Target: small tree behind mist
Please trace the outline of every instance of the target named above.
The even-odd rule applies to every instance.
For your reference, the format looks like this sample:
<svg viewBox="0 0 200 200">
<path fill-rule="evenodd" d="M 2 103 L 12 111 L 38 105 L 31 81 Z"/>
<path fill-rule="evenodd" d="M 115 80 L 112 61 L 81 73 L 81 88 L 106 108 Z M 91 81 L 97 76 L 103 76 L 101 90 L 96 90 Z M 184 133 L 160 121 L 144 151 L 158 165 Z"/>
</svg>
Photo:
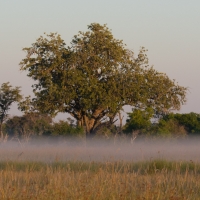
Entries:
<svg viewBox="0 0 200 200">
<path fill-rule="evenodd" d="M 78 126 L 74 126 L 73 124 L 70 124 L 66 121 L 61 120 L 58 122 L 53 123 L 51 131 L 51 135 L 56 136 L 60 135 L 65 136 L 83 136 L 84 134 L 84 130 L 83 128 Z"/>
<path fill-rule="evenodd" d="M 152 118 L 154 113 L 152 108 L 146 108 L 145 110 L 135 109 L 134 108 L 132 113 L 128 113 L 128 118 L 124 127 L 123 130 L 126 133 L 132 133 L 133 131 L 137 131 L 139 133 L 146 133 L 148 131 L 152 124 L 151 123 L 151 118 Z"/>
<path fill-rule="evenodd" d="M 10 85 L 8 81 L 7 83 L 3 83 L 0 88 L 0 137 L 3 138 L 2 126 L 4 121 L 7 119 L 8 115 L 8 111 L 9 111 L 11 106 L 14 102 L 18 102 L 20 101 L 22 97 L 20 93 L 20 87 L 15 87 L 15 88 Z"/>
</svg>

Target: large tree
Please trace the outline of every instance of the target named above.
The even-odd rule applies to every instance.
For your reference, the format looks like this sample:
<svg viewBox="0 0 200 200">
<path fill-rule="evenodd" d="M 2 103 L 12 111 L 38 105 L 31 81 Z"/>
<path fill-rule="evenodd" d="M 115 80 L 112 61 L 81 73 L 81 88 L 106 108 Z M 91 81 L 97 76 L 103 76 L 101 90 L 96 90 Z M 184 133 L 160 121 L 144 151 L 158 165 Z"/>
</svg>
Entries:
<svg viewBox="0 0 200 200">
<path fill-rule="evenodd" d="M 106 25 L 101 26 L 100 24 L 94 23 L 89 25 L 87 32 L 80 32 L 74 36 L 70 46 L 66 46 L 65 42 L 61 39 L 60 35 L 52 33 L 43 37 L 39 37 L 35 43 L 29 48 L 23 48 L 27 56 L 20 62 L 21 70 L 27 70 L 30 77 L 37 82 L 32 86 L 35 94 L 33 101 L 35 108 L 43 112 L 54 114 L 61 112 L 65 112 L 70 114 L 76 119 L 79 126 L 85 126 L 87 135 L 91 134 L 100 123 L 103 118 L 108 117 L 112 122 L 116 115 L 124 105 L 130 105 L 139 108 L 151 107 L 157 112 L 163 112 L 172 109 L 179 109 L 181 104 L 185 102 L 186 88 L 180 86 L 163 74 L 148 66 L 148 59 L 146 55 L 146 51 L 143 47 L 135 59 L 134 53 L 126 48 L 122 41 L 114 38 L 111 32 Z"/>
<path fill-rule="evenodd" d="M 13 87 L 7 82 L 8 83 L 3 83 L 0 88 L 0 137 L 3 138 L 2 127 L 3 122 L 5 121 L 8 115 L 8 111 L 9 111 L 12 104 L 12 103 L 20 101 L 22 97 L 20 93 L 20 87 Z"/>
</svg>

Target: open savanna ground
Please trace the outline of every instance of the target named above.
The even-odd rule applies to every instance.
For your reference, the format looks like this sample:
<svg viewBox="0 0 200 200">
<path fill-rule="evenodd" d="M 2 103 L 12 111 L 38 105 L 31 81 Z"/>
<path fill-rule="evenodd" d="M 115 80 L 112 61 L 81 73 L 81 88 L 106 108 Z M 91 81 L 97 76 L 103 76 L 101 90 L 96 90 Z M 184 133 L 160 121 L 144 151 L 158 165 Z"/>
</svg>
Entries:
<svg viewBox="0 0 200 200">
<path fill-rule="evenodd" d="M 178 200 L 191 199 L 200 199 L 200 169 L 198 141 L 196 138 L 195 140 L 171 141 L 164 140 L 159 142 L 154 140 L 148 141 L 138 141 L 133 144 L 127 143 L 112 144 L 100 141 L 95 143 L 86 144 L 79 141 L 67 143 L 62 140 L 61 142 L 45 143 L 34 142 L 34 144 L 17 142 L 9 142 L 0 144 L 0 199 L 13 199 L 25 200 L 29 199 L 48 200 L 64 199 L 77 200 L 96 200 L 125 199 L 129 200 L 150 199 Z"/>
<path fill-rule="evenodd" d="M 66 162 L 55 162 L 47 164 L 40 162 L 0 162 L 0 199 L 36 199 L 47 200 L 66 199 L 80 199 L 84 200 L 88 199 L 124 199 L 168 199 L 172 200 L 195 199 L 200 199 L 200 165 L 190 162 L 172 162 L 160 160 L 152 161 L 133 163 L 121 162 Z"/>
</svg>

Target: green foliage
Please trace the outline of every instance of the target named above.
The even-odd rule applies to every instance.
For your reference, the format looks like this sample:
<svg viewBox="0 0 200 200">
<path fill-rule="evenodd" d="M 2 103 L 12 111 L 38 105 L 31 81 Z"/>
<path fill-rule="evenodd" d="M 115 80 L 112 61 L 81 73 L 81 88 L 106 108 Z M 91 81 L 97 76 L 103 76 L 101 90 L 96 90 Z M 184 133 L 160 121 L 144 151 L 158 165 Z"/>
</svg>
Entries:
<svg viewBox="0 0 200 200">
<path fill-rule="evenodd" d="M 196 113 L 190 112 L 192 113 L 183 114 L 175 113 L 177 114 L 171 113 L 166 115 L 162 118 L 160 119 L 158 124 L 155 124 L 151 126 L 151 129 L 149 129 L 149 133 L 152 134 L 173 136 L 171 135 L 179 136 L 189 134 L 196 134 L 200 133 L 200 115 Z"/>
<path fill-rule="evenodd" d="M 84 135 L 84 131 L 82 127 L 74 127 L 71 123 L 71 125 L 66 121 L 59 120 L 61 121 L 58 122 L 53 124 L 51 132 L 51 135 L 57 135 L 72 136 L 76 136 L 80 135 L 78 136 Z"/>
<path fill-rule="evenodd" d="M 30 96 L 26 97 L 22 100 L 20 101 L 18 105 L 18 109 L 25 113 L 26 114 L 33 113 L 34 111 L 34 106 L 33 101 L 32 101 Z"/>
<path fill-rule="evenodd" d="M 135 107 L 144 109 L 147 107 L 153 107 L 154 111 L 159 113 L 166 112 L 170 109 L 179 109 L 181 104 L 185 102 L 186 88 L 180 86 L 170 79 L 164 74 L 158 72 L 148 65 L 148 60 L 145 49 L 142 47 L 136 59 L 133 55 L 134 53 L 126 48 L 122 41 L 114 38 L 110 30 L 104 25 L 93 23 L 88 28 L 87 32 L 80 32 L 72 38 L 71 46 L 66 47 L 65 42 L 61 39 L 60 35 L 52 33 L 40 38 L 28 48 L 23 48 L 27 56 L 20 62 L 21 70 L 28 70 L 28 76 L 37 81 L 33 86 L 35 97 L 32 101 L 32 105 L 39 111 L 55 115 L 59 112 L 66 112 L 72 115 L 77 121 L 78 126 L 86 127 L 87 135 L 91 133 L 101 124 L 101 120 L 106 116 L 112 120 L 124 105 L 130 105 Z M 25 103 L 25 109 L 27 108 Z"/>
<path fill-rule="evenodd" d="M 14 88 L 7 82 L 8 83 L 3 83 L 0 88 L 0 134 L 2 138 L 2 125 L 3 123 L 6 119 L 8 115 L 8 111 L 9 111 L 12 104 L 12 103 L 21 101 L 22 96 L 20 94 L 20 87 L 16 87 Z"/>
<path fill-rule="evenodd" d="M 187 131 L 186 131 L 184 126 L 179 123 L 176 119 L 168 119 L 170 120 L 161 119 L 158 124 L 154 124 L 149 131 L 150 135 L 151 134 L 162 136 L 183 136 L 187 134 Z"/>
<path fill-rule="evenodd" d="M 132 113 L 128 113 L 128 118 L 126 122 L 127 122 L 124 128 L 124 132 L 129 133 L 133 132 L 131 131 L 135 131 L 139 130 L 141 132 L 146 132 L 151 125 L 151 121 L 150 121 L 153 116 L 154 113 L 152 108 L 146 108 L 145 110 L 133 109 L 133 111 Z"/>
<path fill-rule="evenodd" d="M 53 135 L 67 135 L 65 136 L 83 135 L 84 133 L 83 128 L 79 127 L 75 127 L 71 124 L 65 121 L 53 122 L 51 117 L 45 114 L 35 113 L 28 113 L 22 116 L 15 116 L 7 120 L 4 124 L 4 131 L 11 137 L 16 137 L 28 139 L 30 136 Z"/>
<path fill-rule="evenodd" d="M 177 122 L 183 126 L 184 126 L 188 133 L 200 133 L 200 114 L 199 114 L 192 112 L 191 113 L 183 114 L 177 114 L 179 113 L 175 114 L 171 113 L 172 114 L 166 115 L 163 119 L 163 120 L 168 121 L 172 120 L 172 119 L 177 121 Z"/>
<path fill-rule="evenodd" d="M 29 138 L 30 136 L 37 135 L 46 135 L 51 133 L 51 128 L 52 118 L 49 116 L 44 114 L 34 113 L 30 113 L 22 116 L 15 116 L 7 120 L 4 126 L 4 129 L 9 136 L 12 137 Z"/>
<path fill-rule="evenodd" d="M 149 108 L 145 110 L 144 111 L 135 109 L 132 113 L 128 113 L 128 117 L 126 125 L 124 127 L 124 132 L 126 133 L 130 133 L 134 131 L 138 131 L 140 133 L 148 135 L 169 136 L 183 136 L 189 133 L 189 132 L 194 133 L 198 132 L 200 126 L 199 115 L 194 113 L 186 114 L 175 114 L 171 113 L 167 115 L 166 114 L 163 118 L 159 119 L 158 123 L 153 123 L 152 124 L 151 119 L 154 115 L 153 109 Z"/>
</svg>

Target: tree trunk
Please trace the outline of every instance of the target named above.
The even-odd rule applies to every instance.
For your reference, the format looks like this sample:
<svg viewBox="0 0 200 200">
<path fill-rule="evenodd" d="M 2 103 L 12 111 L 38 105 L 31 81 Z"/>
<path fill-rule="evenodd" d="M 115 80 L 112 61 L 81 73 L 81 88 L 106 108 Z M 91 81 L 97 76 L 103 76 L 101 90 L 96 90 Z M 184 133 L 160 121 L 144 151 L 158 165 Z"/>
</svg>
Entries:
<svg viewBox="0 0 200 200">
<path fill-rule="evenodd" d="M 94 136 L 94 132 L 93 131 L 95 123 L 94 124 L 94 119 L 87 119 L 89 118 L 85 115 L 83 116 L 84 122 L 86 133 L 86 138 L 89 139 L 93 138 Z"/>
<path fill-rule="evenodd" d="M 96 123 L 99 119 L 98 118 L 101 113 L 104 110 L 102 109 L 96 109 L 92 115 L 91 119 L 90 117 L 89 119 L 85 113 L 82 118 L 83 121 L 82 126 L 82 128 L 84 124 L 85 125 L 86 131 L 86 138 L 90 138 L 94 136 L 94 130 L 96 126 Z"/>
<path fill-rule="evenodd" d="M 3 138 L 3 134 L 2 127 L 2 123 L 0 123 L 0 136 L 2 140 Z"/>
<path fill-rule="evenodd" d="M 88 121 L 89 121 L 86 115 L 83 116 L 83 117 L 86 129 L 86 138 L 89 134 L 90 136 L 90 130 Z"/>
<path fill-rule="evenodd" d="M 77 120 L 77 126 L 82 127 L 83 125 L 81 120 L 79 120 L 81 119 Z"/>
<path fill-rule="evenodd" d="M 122 129 L 123 117 L 125 116 L 121 116 L 121 112 L 119 112 L 119 119 L 120 123 L 119 128 L 120 133 L 122 133 Z"/>
</svg>

